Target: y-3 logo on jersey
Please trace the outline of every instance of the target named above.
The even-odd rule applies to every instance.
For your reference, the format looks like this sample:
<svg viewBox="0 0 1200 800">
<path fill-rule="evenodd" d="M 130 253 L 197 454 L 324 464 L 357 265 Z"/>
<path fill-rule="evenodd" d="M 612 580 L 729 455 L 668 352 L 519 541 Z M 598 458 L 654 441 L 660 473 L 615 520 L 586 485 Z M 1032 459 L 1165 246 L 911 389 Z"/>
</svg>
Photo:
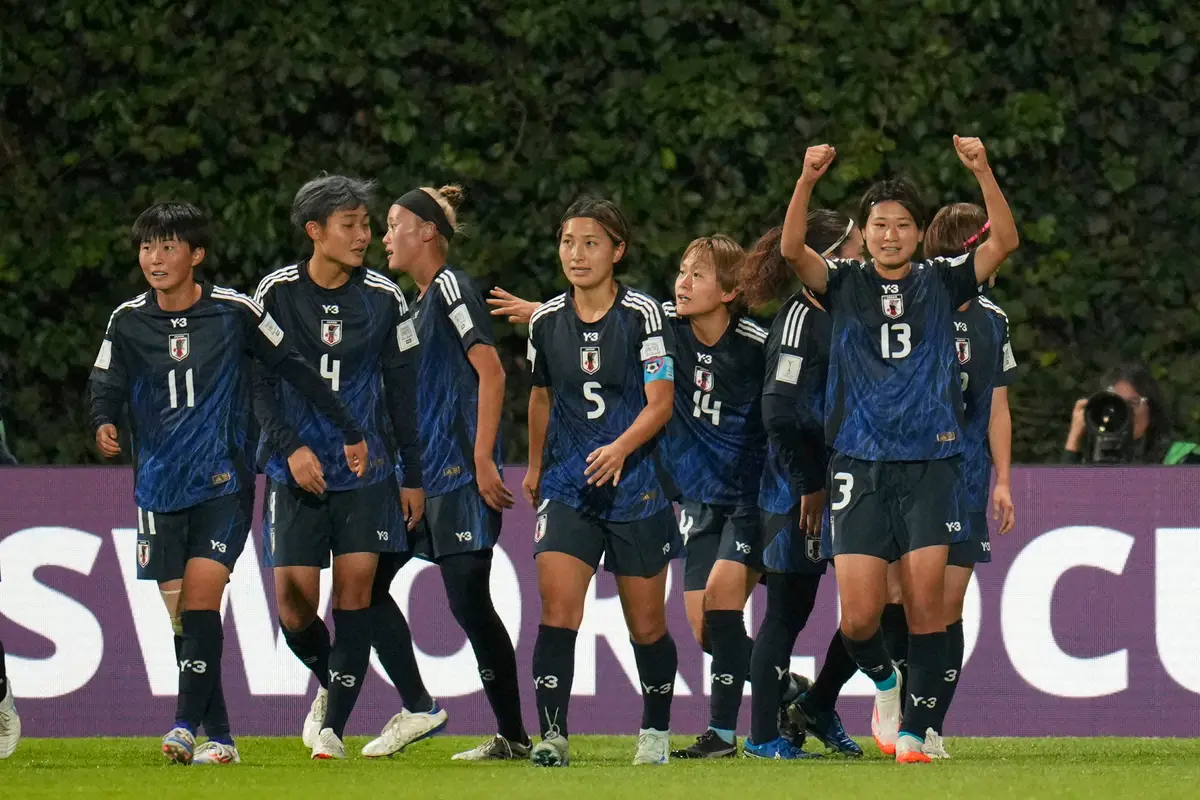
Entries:
<svg viewBox="0 0 1200 800">
<path fill-rule="evenodd" d="M 586 342 L 599 342 L 599 332 L 595 332 L 585 331 L 583 334 L 583 340 Z"/>
<path fill-rule="evenodd" d="M 713 360 L 712 355 L 707 353 L 697 353 L 697 362 L 705 364 L 711 364 Z"/>
<path fill-rule="evenodd" d="M 187 327 L 188 318 L 171 318 L 171 324 L 172 328 L 183 328 Z"/>
<path fill-rule="evenodd" d="M 338 305 L 322 305 L 323 312 L 332 315 L 336 315 L 340 313 Z"/>
<path fill-rule="evenodd" d="M 962 332 L 964 333 L 968 331 L 968 324 L 964 322 L 954 321 L 954 328 L 956 332 Z"/>
</svg>

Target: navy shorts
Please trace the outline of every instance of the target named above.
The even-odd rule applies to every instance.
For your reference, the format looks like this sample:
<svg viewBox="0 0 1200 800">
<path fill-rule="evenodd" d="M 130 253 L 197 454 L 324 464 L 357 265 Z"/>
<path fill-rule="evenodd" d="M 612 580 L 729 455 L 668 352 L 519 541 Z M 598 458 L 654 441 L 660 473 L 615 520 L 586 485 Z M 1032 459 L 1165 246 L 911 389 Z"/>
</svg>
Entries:
<svg viewBox="0 0 1200 800">
<path fill-rule="evenodd" d="M 403 551 L 407 544 L 399 501 L 399 490 L 393 477 L 363 487 L 344 491 L 328 491 L 318 496 L 297 487 L 270 481 L 264 509 L 264 533 L 270 565 L 277 567 L 300 566 L 323 568 L 329 566 L 331 556 L 363 552 L 377 553 Z"/>
<path fill-rule="evenodd" d="M 248 536 L 253 512 L 254 491 L 252 482 L 249 487 L 175 512 L 155 512 L 138 509 L 138 532 L 136 558 L 138 579 L 162 582 L 182 579 L 188 561 L 193 558 L 208 558 L 222 564 L 231 571 L 243 550 Z"/>
<path fill-rule="evenodd" d="M 501 530 L 502 515 L 488 506 L 475 485 L 471 483 L 442 495 L 426 498 L 424 518 L 408 536 L 409 547 L 414 557 L 435 562 L 447 556 L 489 549 L 495 546 Z"/>
<path fill-rule="evenodd" d="M 962 516 L 962 523 L 965 527 L 964 540 L 951 543 L 947 562 L 949 566 L 971 567 L 979 563 L 987 563 L 991 561 L 990 539 L 987 512 L 969 512 Z"/>
<path fill-rule="evenodd" d="M 602 560 L 606 570 L 618 576 L 637 577 L 653 577 L 661 573 L 671 560 L 681 554 L 681 539 L 674 515 L 669 506 L 645 519 L 621 522 L 605 520 L 558 502 L 546 500 L 540 505 L 535 525 L 534 544 L 535 556 L 548 552 L 561 552 L 575 557 L 596 569 Z"/>
<path fill-rule="evenodd" d="M 718 559 L 740 563 L 757 572 L 763 572 L 762 553 L 762 537 L 759 512 L 757 506 L 740 506 L 708 504 L 685 499 L 680 505 L 679 529 L 683 543 L 684 592 L 703 591 L 713 566 Z"/>
</svg>

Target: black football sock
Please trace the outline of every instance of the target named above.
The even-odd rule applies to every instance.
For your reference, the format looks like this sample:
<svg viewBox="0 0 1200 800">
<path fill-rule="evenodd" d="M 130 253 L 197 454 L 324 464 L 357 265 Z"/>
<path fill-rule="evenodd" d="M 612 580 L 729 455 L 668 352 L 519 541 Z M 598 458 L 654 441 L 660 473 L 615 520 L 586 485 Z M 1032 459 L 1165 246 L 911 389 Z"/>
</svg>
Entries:
<svg viewBox="0 0 1200 800">
<path fill-rule="evenodd" d="M 184 611 L 181 616 L 183 630 L 179 666 L 179 687 L 176 716 L 177 726 L 186 728 L 193 734 L 199 729 L 220 673 L 223 638 L 221 619 L 218 611 Z"/>
<path fill-rule="evenodd" d="M 344 728 L 355 705 L 369 664 L 371 625 L 371 613 L 369 608 L 352 610 L 334 609 L 335 638 L 329 658 L 329 694 L 327 712 L 323 728 L 332 728 L 339 739 L 344 738 Z"/>
<path fill-rule="evenodd" d="M 737 726 L 738 716 L 745 684 L 745 677 L 748 673 L 752 648 L 746 633 L 743 612 L 739 610 L 711 610 L 705 612 L 705 623 L 710 633 L 713 651 L 711 670 L 710 726 L 729 742 Z"/>
<path fill-rule="evenodd" d="M 899 672 L 903 681 L 907 681 L 909 638 L 909 633 L 905 611 L 903 605 L 897 604 L 886 604 L 880 619 L 880 625 L 888 653 Z"/>
<path fill-rule="evenodd" d="M 225 744 L 233 744 L 227 708 L 223 691 L 222 673 L 218 672 L 207 709 L 205 711 L 202 722 L 204 730 L 209 740 Z"/>
<path fill-rule="evenodd" d="M 899 733 L 911 735 L 923 740 L 927 729 L 933 727 L 937 719 L 945 684 L 943 678 L 946 656 L 946 632 L 927 634 L 911 634 L 909 646 L 909 683 L 904 686 L 905 702 Z"/>
<path fill-rule="evenodd" d="M 6 659 L 2 641 L 0 643 L 0 701 L 6 696 L 7 686 Z"/>
<path fill-rule="evenodd" d="M 280 626 L 286 642 L 293 653 L 316 677 L 322 687 L 328 688 L 328 677 L 331 646 L 329 632 L 323 620 L 318 616 L 304 629 L 297 631 L 289 631 L 280 620 Z"/>
<path fill-rule="evenodd" d="M 840 632 L 835 631 L 827 649 L 827 653 L 821 669 L 807 695 L 805 707 L 817 711 L 828 711 L 834 709 L 841 690 L 857 671 L 858 667 L 847 649 Z"/>
<path fill-rule="evenodd" d="M 439 564 L 452 613 L 471 643 L 486 696 L 497 720 L 497 732 L 510 741 L 524 744 L 530 741 L 522 720 L 518 674 L 514 649 L 508 633 L 493 604 L 490 591 L 491 550 L 446 557 Z"/>
<path fill-rule="evenodd" d="M 540 624 L 533 652 L 533 672 L 535 687 L 535 700 L 539 721 L 540 733 L 543 738 L 552 733 L 568 737 L 567 717 L 574 672 L 577 631 Z"/>
<path fill-rule="evenodd" d="M 390 594 L 378 600 L 374 599 L 370 608 L 371 628 L 371 644 L 377 652 L 380 663 L 400 695 L 405 708 L 413 712 L 427 712 L 433 710 L 434 702 L 423 682 L 415 656 L 410 629 L 406 619 Z"/>
<path fill-rule="evenodd" d="M 632 644 L 643 693 L 643 707 L 642 728 L 665 732 L 669 730 L 671 709 L 678 661 L 676 646 L 669 631 L 649 645 Z"/>
<path fill-rule="evenodd" d="M 871 636 L 864 640 L 854 640 L 842 633 L 842 640 L 846 649 L 856 664 L 876 685 L 877 689 L 887 690 L 895 685 L 895 672 L 881 632 L 878 628 Z"/>
<path fill-rule="evenodd" d="M 769 609 L 756 635 L 751 656 L 750 669 L 752 689 L 751 708 L 751 720 L 749 740 L 755 744 L 764 744 L 779 737 L 778 715 L 781 693 L 781 675 L 788 675 L 787 666 L 794 639 L 781 617 L 771 614 Z"/>
<path fill-rule="evenodd" d="M 940 734 L 944 733 L 945 720 L 961 677 L 965 648 L 963 626 L 963 621 L 959 619 L 946 628 L 946 655 L 945 666 L 942 672 L 942 691 L 937 706 L 935 718 L 931 727 Z"/>
</svg>

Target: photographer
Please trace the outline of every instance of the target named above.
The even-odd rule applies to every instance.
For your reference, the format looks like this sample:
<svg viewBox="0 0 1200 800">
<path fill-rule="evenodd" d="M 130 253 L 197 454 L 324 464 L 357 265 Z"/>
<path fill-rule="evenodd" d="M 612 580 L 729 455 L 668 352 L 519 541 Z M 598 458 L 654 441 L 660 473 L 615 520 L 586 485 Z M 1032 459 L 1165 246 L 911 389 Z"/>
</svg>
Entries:
<svg viewBox="0 0 1200 800">
<path fill-rule="evenodd" d="M 1062 463 L 1162 464 L 1171 444 L 1169 420 L 1162 390 L 1145 365 L 1136 363 L 1123 365 L 1108 372 L 1101 381 L 1102 390 L 1075 403 L 1070 428 L 1062 457 Z"/>
</svg>

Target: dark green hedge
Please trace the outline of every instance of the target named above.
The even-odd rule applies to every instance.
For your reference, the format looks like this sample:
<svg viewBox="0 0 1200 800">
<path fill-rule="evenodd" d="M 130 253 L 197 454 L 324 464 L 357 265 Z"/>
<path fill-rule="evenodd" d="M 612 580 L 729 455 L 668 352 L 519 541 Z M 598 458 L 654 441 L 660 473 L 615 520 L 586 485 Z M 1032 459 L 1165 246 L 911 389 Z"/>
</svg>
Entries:
<svg viewBox="0 0 1200 800">
<path fill-rule="evenodd" d="M 806 145 L 827 140 L 839 148 L 839 162 L 817 191 L 819 203 L 847 208 L 873 177 L 901 171 L 921 181 L 931 203 L 976 198 L 974 183 L 952 153 L 952 133 L 982 135 L 1020 224 L 1023 243 L 996 292 L 1011 317 L 1022 374 L 1013 396 L 1018 461 L 1053 459 L 1079 388 L 1114 359 L 1145 358 L 1168 388 L 1181 431 L 1200 438 L 1200 319 L 1197 64 L 1200 12 L 1191 2 L 1146 2 L 1135 12 L 1097 1 L 829 0 L 778 2 L 509 0 L 327 3 L 49 2 L 7 9 L 0 34 L 0 292 L 0 362 L 10 394 L 8 415 L 16 452 L 24 461 L 70 463 L 94 459 L 81 392 L 111 307 L 140 291 L 140 275 L 125 236 L 135 214 L 154 200 L 183 197 L 209 209 L 219 222 L 209 275 L 249 291 L 264 272 L 298 257 L 301 243 L 286 221 L 289 202 L 299 184 L 322 169 L 376 177 L 390 196 L 419 184 L 464 183 L 472 237 L 455 246 L 454 259 L 482 279 L 530 296 L 546 296 L 561 285 L 552 231 L 567 201 L 586 189 L 616 196 L 636 227 L 627 279 L 661 295 L 689 238 L 720 229 L 748 242 L 781 219 Z M 508 457 L 522 459 L 525 380 L 520 368 L 522 332 L 503 326 L 499 340 L 511 373 L 507 424 Z"/>
</svg>

